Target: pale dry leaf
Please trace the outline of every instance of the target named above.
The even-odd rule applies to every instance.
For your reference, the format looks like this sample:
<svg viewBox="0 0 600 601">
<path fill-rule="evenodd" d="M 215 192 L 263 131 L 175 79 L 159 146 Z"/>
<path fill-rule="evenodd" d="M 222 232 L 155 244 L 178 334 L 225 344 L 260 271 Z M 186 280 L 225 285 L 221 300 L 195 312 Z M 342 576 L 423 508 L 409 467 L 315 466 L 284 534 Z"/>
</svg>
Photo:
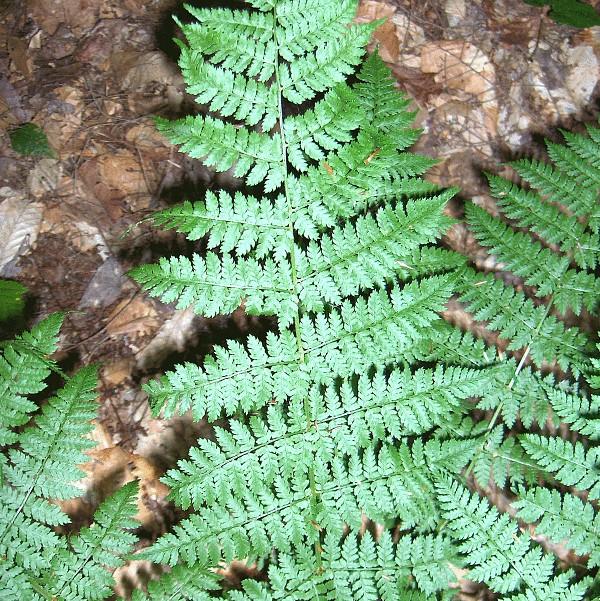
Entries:
<svg viewBox="0 0 600 601">
<path fill-rule="evenodd" d="M 149 344 L 138 353 L 136 357 L 139 369 L 146 369 L 160 365 L 161 360 L 174 352 L 183 352 L 197 333 L 194 327 L 194 321 L 195 315 L 192 308 L 182 310 L 177 310 L 170 319 L 163 324 L 157 334 Z"/>
<path fill-rule="evenodd" d="M 62 175 L 62 165 L 57 159 L 45 158 L 39 161 L 28 175 L 27 182 L 30 193 L 34 198 L 39 198 L 48 192 L 55 191 Z"/>
<path fill-rule="evenodd" d="M 33 61 L 31 59 L 27 41 L 21 37 L 10 36 L 7 41 L 7 47 L 9 55 L 15 67 L 23 76 L 27 78 L 32 74 L 33 66 Z"/>
<path fill-rule="evenodd" d="M 436 82 L 442 83 L 450 89 L 461 90 L 475 96 L 480 103 L 488 103 L 495 102 L 495 85 L 496 79 L 494 66 L 487 55 L 475 45 L 459 40 L 446 40 L 430 43 L 423 47 L 421 55 L 421 70 L 425 73 L 433 73 Z"/>
<path fill-rule="evenodd" d="M 3 275 L 4 268 L 33 244 L 37 237 L 42 217 L 42 206 L 36 202 L 32 202 L 23 195 L 9 188 L 1 188 L 0 194 L 0 275 Z"/>
<path fill-rule="evenodd" d="M 128 71 L 123 79 L 122 84 L 122 88 L 132 90 L 142 88 L 148 84 L 154 82 L 162 84 L 175 84 L 182 83 L 182 77 L 177 68 L 165 54 L 158 51 L 146 53 L 140 53 L 132 66 Z"/>
<path fill-rule="evenodd" d="M 452 27 L 458 26 L 465 18 L 467 13 L 465 0 L 446 0 L 444 8 L 447 16 L 449 25 Z"/>
<path fill-rule="evenodd" d="M 109 306 L 119 298 L 125 279 L 122 268 L 117 260 L 113 257 L 109 257 L 98 269 L 90 281 L 79 304 L 79 308 L 91 307 L 95 308 Z"/>
<path fill-rule="evenodd" d="M 585 105 L 589 102 L 600 77 L 599 62 L 594 50 L 591 46 L 583 45 L 567 49 L 567 53 L 566 61 L 568 66 L 567 77 L 565 84 L 567 90 L 573 99 L 576 105 Z"/>
</svg>

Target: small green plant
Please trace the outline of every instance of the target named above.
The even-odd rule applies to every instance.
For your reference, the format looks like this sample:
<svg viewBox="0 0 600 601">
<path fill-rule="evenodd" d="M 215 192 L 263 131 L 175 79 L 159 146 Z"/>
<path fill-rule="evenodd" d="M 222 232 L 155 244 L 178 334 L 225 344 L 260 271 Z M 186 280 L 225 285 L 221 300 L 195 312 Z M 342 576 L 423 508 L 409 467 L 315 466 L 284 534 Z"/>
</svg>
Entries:
<svg viewBox="0 0 600 601">
<path fill-rule="evenodd" d="M 6 280 L 0 280 L 0 321 L 2 321 L 19 316 L 22 312 L 24 308 L 25 302 L 24 296 L 27 291 L 25 287 L 16 281 Z"/>
<path fill-rule="evenodd" d="M 54 501 L 71 499 L 80 496 L 82 491 L 74 485 L 84 474 L 78 466 L 88 460 L 85 451 L 95 445 L 86 436 L 93 427 L 92 421 L 96 416 L 96 373 L 94 367 L 86 367 L 66 380 L 64 387 L 57 391 L 41 408 L 29 398 L 43 391 L 50 372 L 58 369 L 48 357 L 56 348 L 63 315 L 54 314 L 3 346 L 0 363 L 0 599 L 26 601 L 92 601 L 104 599 L 112 594 L 112 576 L 108 568 L 120 566 L 122 556 L 131 550 L 135 537 L 129 530 L 137 526 L 132 517 L 135 512 L 136 483 L 128 484 L 102 503 L 94 515 L 94 524 L 69 537 L 57 534 L 56 527 L 68 524 L 69 518 Z"/>
<path fill-rule="evenodd" d="M 553 0 L 549 1 L 543 0 L 525 0 L 526 3 L 535 6 L 549 6 L 549 16 L 558 23 L 568 25 L 579 28 L 586 28 L 600 25 L 600 14 L 588 3 L 577 0 Z"/>
<path fill-rule="evenodd" d="M 56 155 L 49 143 L 46 135 L 42 128 L 33 123 L 26 123 L 11 130 L 9 134 L 11 145 L 14 151 L 25 156 L 43 156 L 52 158 Z"/>
<path fill-rule="evenodd" d="M 146 386 L 154 411 L 169 415 L 190 410 L 195 418 L 216 422 L 213 438 L 203 438 L 165 479 L 175 503 L 191 514 L 138 556 L 173 568 L 135 599 L 307 600 L 332 599 L 391 600 L 452 598 L 457 588 L 453 567 L 467 566 L 470 576 L 504 598 L 521 601 L 578 601 L 595 594 L 591 581 L 598 552 L 595 499 L 598 492 L 597 397 L 589 394 L 600 382 L 590 375 L 592 345 L 583 332 L 566 324 L 569 316 L 597 310 L 599 135 L 567 137 L 568 146 L 550 146 L 555 166 L 523 161 L 516 166 L 538 194 L 492 177 L 492 189 L 505 216 L 497 219 L 474 205 L 467 206 L 467 220 L 476 238 L 502 261 L 495 274 L 481 274 L 461 255 L 440 248 L 437 242 L 452 222 L 443 211 L 454 190 L 440 192 L 420 177 L 433 161 L 405 151 L 417 139 L 407 101 L 376 52 L 365 59 L 365 47 L 376 24 L 354 25 L 354 0 L 249 0 L 250 10 L 187 8 L 196 21 L 183 25 L 180 65 L 189 90 L 209 112 L 173 121 L 158 119 L 158 128 L 184 152 L 219 171 L 230 170 L 252 190 L 207 192 L 205 198 L 155 213 L 153 222 L 205 242 L 210 252 L 170 258 L 136 268 L 131 275 L 152 295 L 207 316 L 231 312 L 243 303 L 248 314 L 274 316 L 278 323 L 263 341 L 252 337 L 217 348 L 201 365 L 184 363 Z M 537 523 L 547 538 L 591 555 L 578 574 L 558 565 L 551 551 L 520 529 L 514 514 Z M 485 342 L 446 323 L 440 315 L 453 293 L 484 327 Z M 233 559 L 258 564 L 261 579 L 245 578 L 239 590 L 223 591 L 218 569 Z M 512 511 L 501 513 L 477 491 L 504 488 Z M 559 421 L 569 425 L 574 440 L 549 434 Z M 579 507 L 590 523 L 568 513 Z"/>
</svg>

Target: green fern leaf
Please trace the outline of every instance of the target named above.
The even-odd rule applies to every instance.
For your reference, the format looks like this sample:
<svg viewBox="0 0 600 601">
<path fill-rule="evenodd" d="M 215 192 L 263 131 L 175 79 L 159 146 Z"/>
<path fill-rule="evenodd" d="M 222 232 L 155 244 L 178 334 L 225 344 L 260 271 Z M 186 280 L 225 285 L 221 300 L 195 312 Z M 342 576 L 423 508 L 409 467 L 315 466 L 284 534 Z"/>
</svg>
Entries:
<svg viewBox="0 0 600 601">
<path fill-rule="evenodd" d="M 196 116 L 173 121 L 157 118 L 156 123 L 158 130 L 162 133 L 173 143 L 179 145 L 181 150 L 194 158 L 202 158 L 206 165 L 213 167 L 218 171 L 226 171 L 234 166 L 233 175 L 237 177 L 245 176 L 248 185 L 256 185 L 265 181 L 265 192 L 275 191 L 282 184 L 284 176 L 284 165 L 281 159 L 282 153 L 278 138 L 272 138 L 265 134 L 256 132 L 208 117 Z"/>
<path fill-rule="evenodd" d="M 600 471 L 598 467 L 598 456 L 600 452 L 600 448 L 593 448 L 586 452 L 581 442 L 572 443 L 559 438 L 548 438 L 533 434 L 525 434 L 520 439 L 522 445 L 529 456 L 537 462 L 540 467 L 564 485 L 570 486 L 589 491 L 589 500 L 600 498 Z"/>
<path fill-rule="evenodd" d="M 517 534 L 517 524 L 511 521 L 507 514 L 500 514 L 484 500 L 479 498 L 449 478 L 443 477 L 438 480 L 437 488 L 444 515 L 448 521 L 452 534 L 460 543 L 458 549 L 467 556 L 467 563 L 471 566 L 469 577 L 486 583 L 499 594 L 519 593 L 509 598 L 521 601 L 541 601 L 547 598 L 577 600 L 582 599 L 585 588 L 576 584 L 569 586 L 569 573 L 552 578 L 553 558 L 549 555 L 543 555 L 539 547 L 533 546 L 527 535 Z"/>
<path fill-rule="evenodd" d="M 27 395 L 36 394 L 45 388 L 44 380 L 48 377 L 52 364 L 47 357 L 56 350 L 59 332 L 63 319 L 62 314 L 54 314 L 34 327 L 31 332 L 26 332 L 19 336 L 11 343 L 5 345 L 0 356 L 0 446 L 12 444 L 18 436 L 11 429 L 23 425 L 29 418 L 29 414 L 38 408 L 33 402 L 27 399 Z"/>
<path fill-rule="evenodd" d="M 521 227 L 527 227 L 551 244 L 558 245 L 561 251 L 572 255 L 577 264 L 583 269 L 596 267 L 600 250 L 600 239 L 597 233 L 586 232 L 584 225 L 574 216 L 569 216 L 554 205 L 544 202 L 538 195 L 521 189 L 502 178 L 489 176 L 491 190 L 507 217 L 517 221 Z M 549 201 L 558 202 L 572 210 L 576 208 L 576 203 L 581 203 L 581 193 L 572 182 L 557 174 L 552 174 L 551 168 L 544 164 L 524 160 L 512 164 L 519 174 L 545 194 Z M 543 174 L 548 179 L 552 181 L 547 188 L 539 174 Z M 590 204 L 585 203 L 586 212 L 592 203 L 590 198 Z"/>
<path fill-rule="evenodd" d="M 543 297 L 550 295 L 559 312 L 564 313 L 569 309 L 579 315 L 583 306 L 590 312 L 594 309 L 600 289 L 600 282 L 592 274 L 569 269 L 569 257 L 561 257 L 534 241 L 530 236 L 514 231 L 476 205 L 468 204 L 466 211 L 467 219 L 479 242 L 490 249 L 512 272 L 523 278 L 525 284 L 536 287 L 536 296 Z"/>
<path fill-rule="evenodd" d="M 518 510 L 517 517 L 529 523 L 540 521 L 536 526 L 536 532 L 556 543 L 563 543 L 580 555 L 589 555 L 588 563 L 589 567 L 597 567 L 600 563 L 600 518 L 590 503 L 585 503 L 577 497 L 571 494 L 561 495 L 558 491 L 541 488 L 536 488 L 529 490 L 519 490 L 519 500 L 512 505 Z"/>
<path fill-rule="evenodd" d="M 230 416 L 239 408 L 245 411 L 260 408 L 272 400 L 304 398 L 310 382 L 325 383 L 335 378 L 362 372 L 373 365 L 385 365 L 396 361 L 404 354 L 410 358 L 413 345 L 425 336 L 427 326 L 439 319 L 437 314 L 450 294 L 453 280 L 445 275 L 407 284 L 403 289 L 393 289 L 389 295 L 382 291 L 371 293 L 367 300 L 360 299 L 355 303 L 345 302 L 339 311 L 332 310 L 328 316 L 319 313 L 315 319 L 305 316 L 301 321 L 304 362 L 298 362 L 297 340 L 290 331 L 284 330 L 280 335 L 268 335 L 266 347 L 254 338 L 248 338 L 248 348 L 231 340 L 226 347 L 215 350 L 215 359 L 209 358 L 201 368 L 192 364 L 186 364 L 169 373 L 158 382 L 151 382 L 146 387 L 155 411 L 165 410 L 165 415 L 172 415 L 174 411 L 184 412 L 191 408 L 197 420 L 208 413 L 209 419 L 216 419 L 224 409 Z"/>
<path fill-rule="evenodd" d="M 137 528 L 138 524 L 132 517 L 137 512 L 136 502 L 138 487 L 135 481 L 125 485 L 103 502 L 94 514 L 94 523 L 80 532 L 69 540 L 71 551 L 61 550 L 53 559 L 51 568 L 44 577 L 56 598 L 72 601 L 93 601 L 106 598 L 112 594 L 113 579 L 111 573 L 106 568 L 115 568 L 123 564 L 123 559 L 131 550 L 137 538 L 129 530 Z"/>
<path fill-rule="evenodd" d="M 490 329 L 498 331 L 502 337 L 510 341 L 509 350 L 528 348 L 532 358 L 537 363 L 555 360 L 566 370 L 569 366 L 576 368 L 584 359 L 583 349 L 586 343 L 586 337 L 574 327 L 568 329 L 554 317 L 547 315 L 547 308 L 541 305 L 536 305 L 522 293 L 515 290 L 492 276 L 483 276 L 472 271 L 465 274 L 461 300 L 466 303 L 467 308 L 478 321 L 487 321 Z"/>
</svg>

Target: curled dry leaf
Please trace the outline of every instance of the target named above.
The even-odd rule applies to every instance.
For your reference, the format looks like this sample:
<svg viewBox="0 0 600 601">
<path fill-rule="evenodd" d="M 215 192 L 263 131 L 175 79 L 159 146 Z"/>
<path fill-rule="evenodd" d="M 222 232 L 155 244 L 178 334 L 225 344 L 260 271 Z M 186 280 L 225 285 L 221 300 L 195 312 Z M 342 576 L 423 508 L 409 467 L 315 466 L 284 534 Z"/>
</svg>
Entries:
<svg viewBox="0 0 600 601">
<path fill-rule="evenodd" d="M 421 57 L 421 68 L 423 72 L 435 74 L 435 80 L 445 85 L 448 89 L 461 90 L 476 97 L 479 102 L 490 104 L 496 102 L 495 91 L 496 78 L 494 65 L 486 54 L 476 46 L 461 40 L 446 40 L 428 44 L 423 47 Z"/>
</svg>

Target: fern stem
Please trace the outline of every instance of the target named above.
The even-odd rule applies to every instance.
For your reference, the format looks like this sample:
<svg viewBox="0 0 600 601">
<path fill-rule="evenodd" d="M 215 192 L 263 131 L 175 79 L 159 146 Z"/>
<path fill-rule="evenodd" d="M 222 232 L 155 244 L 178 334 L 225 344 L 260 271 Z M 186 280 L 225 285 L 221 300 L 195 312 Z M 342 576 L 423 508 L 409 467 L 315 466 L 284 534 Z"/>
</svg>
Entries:
<svg viewBox="0 0 600 601">
<path fill-rule="evenodd" d="M 283 88 L 281 83 L 280 68 L 281 46 L 277 31 L 277 6 L 273 5 L 273 35 L 277 50 L 277 57 L 275 61 L 274 72 L 278 95 L 278 122 L 283 164 L 283 183 L 288 215 L 288 223 L 290 243 L 290 264 L 292 283 L 292 291 L 295 297 L 297 309 L 294 319 L 294 331 L 298 346 L 299 364 L 305 364 L 305 350 L 302 342 L 301 329 L 300 301 L 298 290 L 298 278 L 295 251 L 294 224 L 292 213 L 293 207 L 289 191 L 288 177 L 289 169 L 287 154 L 287 143 L 285 133 L 283 102 Z M 308 476 L 311 493 L 311 504 L 318 502 L 319 494 L 316 487 L 314 468 L 310 467 Z M 317 565 L 320 569 L 322 548 L 321 535 L 317 530 L 317 539 L 314 544 Z M 307 423 L 306 432 L 314 427 L 311 420 L 309 399 L 305 398 L 304 410 Z"/>
<path fill-rule="evenodd" d="M 512 390 L 517 378 L 523 369 L 530 352 L 531 345 L 535 337 L 540 331 L 542 326 L 549 314 L 553 303 L 553 299 L 551 299 L 535 330 L 533 332 L 530 341 L 525 350 L 512 376 L 510 381 L 507 385 L 507 390 Z M 490 433 L 495 426 L 500 416 L 505 401 L 501 399 L 488 425 L 484 434 L 484 439 L 481 445 L 470 462 L 465 472 L 465 477 L 469 477 L 474 468 L 475 462 L 479 455 L 484 451 L 488 441 Z"/>
</svg>

